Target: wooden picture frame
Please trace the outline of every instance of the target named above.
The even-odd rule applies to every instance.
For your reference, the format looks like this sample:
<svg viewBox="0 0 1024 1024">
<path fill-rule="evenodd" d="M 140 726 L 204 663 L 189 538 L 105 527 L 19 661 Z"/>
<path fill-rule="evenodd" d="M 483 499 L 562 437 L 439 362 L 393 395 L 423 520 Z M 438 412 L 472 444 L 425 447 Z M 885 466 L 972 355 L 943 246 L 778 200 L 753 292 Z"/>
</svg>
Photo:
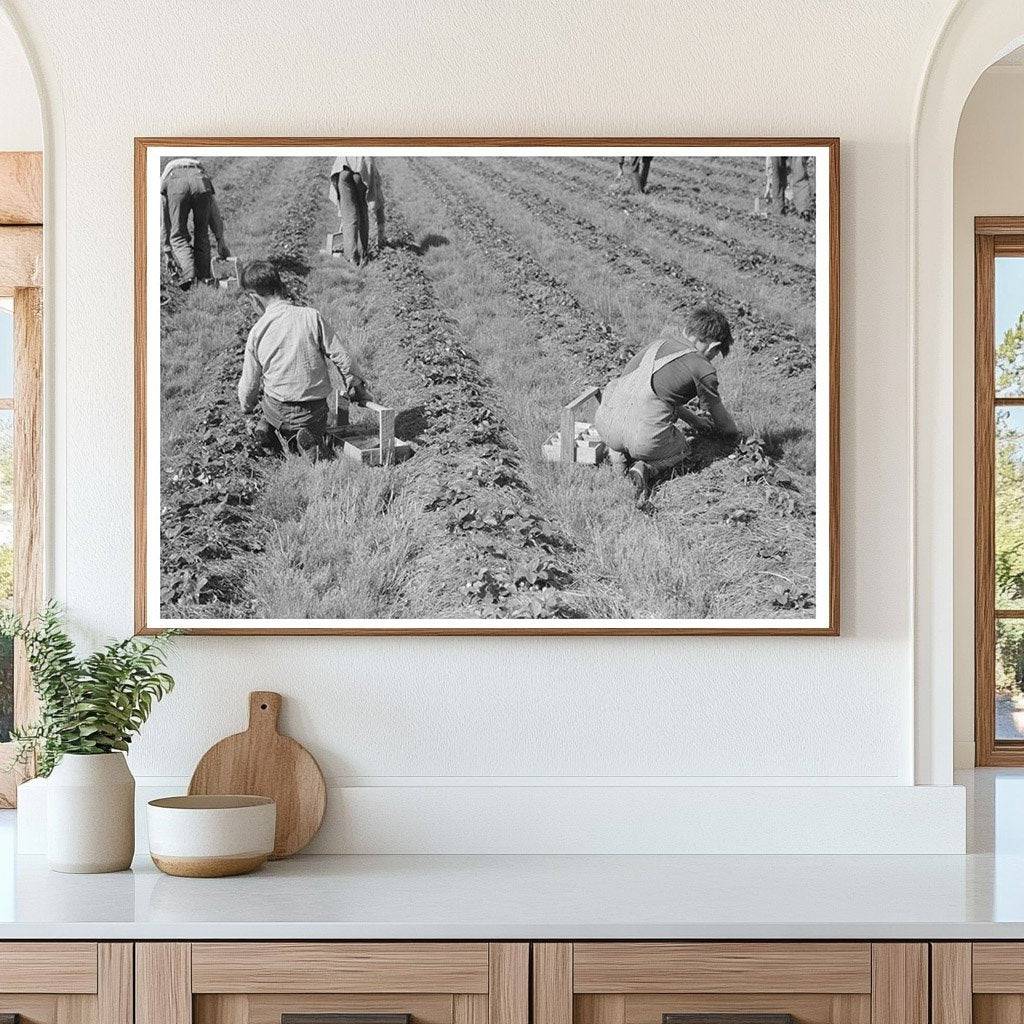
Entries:
<svg viewBox="0 0 1024 1024">
<path fill-rule="evenodd" d="M 1 152 L 0 157 L 0 297 L 13 298 L 14 322 L 14 400 L 0 400 L 0 408 L 15 409 L 13 504 L 14 508 L 14 609 L 25 619 L 40 610 L 42 601 L 43 560 L 42 545 L 42 510 L 43 324 L 42 291 L 43 240 L 42 225 L 42 154 L 35 152 Z M 37 704 L 21 643 L 15 646 L 14 675 L 14 724 L 22 727 L 35 719 Z M 32 765 L 13 766 L 15 748 L 13 743 L 0 743 L 0 807 L 14 807 L 18 784 L 32 775 Z"/>
<path fill-rule="evenodd" d="M 233 138 L 140 137 L 135 140 L 135 515 L 136 631 L 147 635 L 169 626 L 205 635 L 486 636 L 491 635 L 562 636 L 612 635 L 835 636 L 839 633 L 840 597 L 840 290 L 840 144 L 837 138 L 535 137 L 388 137 L 315 138 L 259 137 Z M 817 380 L 827 385 L 818 391 L 817 467 L 827 462 L 827 484 L 816 484 L 815 505 L 818 528 L 817 593 L 828 592 L 815 606 L 814 620 L 777 618 L 745 625 L 743 620 L 648 620 L 639 618 L 595 623 L 586 619 L 516 622 L 505 619 L 437 620 L 412 624 L 395 618 L 350 624 L 343 620 L 268 620 L 247 624 L 247 620 L 171 620 L 161 617 L 151 532 L 156 530 L 149 460 L 156 444 L 148 400 L 155 378 L 152 332 L 154 256 L 160 254 L 154 243 L 154 167 L 159 178 L 160 159 L 186 152 L 211 160 L 227 149 L 252 153 L 265 149 L 289 155 L 322 150 L 404 151 L 425 148 L 476 151 L 482 156 L 509 149 L 543 156 L 553 149 L 588 155 L 597 150 L 672 154 L 672 150 L 724 151 L 724 155 L 762 156 L 791 150 L 819 155 L 818 194 L 827 188 L 827 203 L 818 205 L 816 261 L 818 293 L 827 290 L 827 298 L 817 305 Z M 552 412 L 557 430 L 560 409 Z"/>
</svg>

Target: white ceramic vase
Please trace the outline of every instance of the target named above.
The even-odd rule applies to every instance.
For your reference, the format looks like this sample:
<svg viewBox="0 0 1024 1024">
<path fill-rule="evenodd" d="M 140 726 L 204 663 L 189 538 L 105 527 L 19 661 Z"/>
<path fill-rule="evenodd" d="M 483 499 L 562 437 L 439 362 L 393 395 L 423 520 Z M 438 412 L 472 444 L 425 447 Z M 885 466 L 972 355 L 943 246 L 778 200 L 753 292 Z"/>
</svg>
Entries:
<svg viewBox="0 0 1024 1024">
<path fill-rule="evenodd" d="M 134 819 L 135 781 L 121 752 L 90 755 L 65 754 L 47 780 L 47 861 L 51 870 L 69 873 L 100 873 L 124 870 L 130 867 L 134 853 Z"/>
</svg>

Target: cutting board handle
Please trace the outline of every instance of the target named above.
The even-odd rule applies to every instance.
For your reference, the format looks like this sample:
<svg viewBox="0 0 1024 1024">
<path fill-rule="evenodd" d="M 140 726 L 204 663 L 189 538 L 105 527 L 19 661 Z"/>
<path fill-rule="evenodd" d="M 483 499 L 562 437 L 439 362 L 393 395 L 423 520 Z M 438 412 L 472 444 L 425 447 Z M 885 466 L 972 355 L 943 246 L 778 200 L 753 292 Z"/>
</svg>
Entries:
<svg viewBox="0 0 1024 1024">
<path fill-rule="evenodd" d="M 248 728 L 250 732 L 277 732 L 279 719 L 283 699 L 279 693 L 268 691 L 254 691 L 249 694 L 249 723 Z"/>
</svg>

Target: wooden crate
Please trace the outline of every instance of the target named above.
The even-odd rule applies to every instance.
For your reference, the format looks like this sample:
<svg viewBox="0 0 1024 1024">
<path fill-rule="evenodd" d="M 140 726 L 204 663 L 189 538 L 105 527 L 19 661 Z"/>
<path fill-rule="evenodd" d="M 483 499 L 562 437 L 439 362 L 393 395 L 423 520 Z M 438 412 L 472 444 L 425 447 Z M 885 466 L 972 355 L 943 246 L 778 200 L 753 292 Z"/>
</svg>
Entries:
<svg viewBox="0 0 1024 1024">
<path fill-rule="evenodd" d="M 415 445 L 395 437 L 396 410 L 370 401 L 351 403 L 339 392 L 335 392 L 332 404 L 331 420 L 327 432 L 340 446 L 341 453 L 346 457 L 370 466 L 388 465 L 404 461 L 415 453 Z M 377 430 L 375 434 L 363 432 L 350 422 L 349 409 L 352 404 L 377 414 Z"/>
<path fill-rule="evenodd" d="M 237 257 L 231 256 L 224 259 L 217 258 L 211 259 L 211 271 L 218 287 L 228 290 L 236 290 L 240 288 L 240 270 Z"/>
<path fill-rule="evenodd" d="M 541 448 L 544 460 L 570 463 L 575 462 L 586 465 L 597 465 L 606 456 L 607 448 L 591 422 L 576 420 L 578 410 L 593 401 L 600 402 L 601 393 L 599 387 L 589 387 L 575 399 L 564 406 L 561 415 L 560 430 L 551 435 Z"/>
</svg>

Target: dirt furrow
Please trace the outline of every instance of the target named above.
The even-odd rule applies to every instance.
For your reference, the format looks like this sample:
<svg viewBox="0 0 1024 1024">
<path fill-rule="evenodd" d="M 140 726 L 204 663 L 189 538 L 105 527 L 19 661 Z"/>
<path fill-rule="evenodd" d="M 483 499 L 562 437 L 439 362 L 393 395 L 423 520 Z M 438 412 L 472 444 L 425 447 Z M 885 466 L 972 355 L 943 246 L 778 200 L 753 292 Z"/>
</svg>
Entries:
<svg viewBox="0 0 1024 1024">
<path fill-rule="evenodd" d="M 422 490 L 425 512 L 439 517 L 450 540 L 443 558 L 460 575 L 468 616 L 527 618 L 552 618 L 584 615 L 571 591 L 574 584 L 574 548 L 558 526 L 536 513 L 536 499 L 523 474 L 518 444 L 499 414 L 495 386 L 461 339 L 457 325 L 438 298 L 420 262 L 421 256 L 395 204 L 390 207 L 390 231 L 397 242 L 370 266 L 372 272 L 383 273 L 391 287 L 389 310 L 399 347 L 423 383 L 425 426 L 418 439 L 423 446 L 408 466 L 417 473 L 415 486 Z"/>
<path fill-rule="evenodd" d="M 614 208 L 624 207 L 633 223 L 642 223 L 644 232 L 664 239 L 671 245 L 697 248 L 702 254 L 717 259 L 741 274 L 755 273 L 779 286 L 797 289 L 804 298 L 813 297 L 815 285 L 815 269 L 813 263 L 813 240 L 809 246 L 810 263 L 802 263 L 722 231 L 721 222 L 712 223 L 675 212 L 664 204 L 651 202 L 651 198 L 623 190 L 614 194 Z M 527 184 L 542 196 L 555 199 L 564 206 L 577 205 L 584 207 L 596 200 L 610 206 L 609 191 L 602 170 L 592 163 L 585 165 L 586 171 L 561 159 L 534 159 L 517 158 L 500 161 L 498 165 L 503 173 L 512 176 L 516 170 L 528 171 L 529 175 L 514 175 L 519 184 Z M 554 182 L 560 183 L 561 189 L 552 188 Z"/>
<path fill-rule="evenodd" d="M 554 274 L 511 232 L 507 230 L 449 178 L 440 178 L 435 161 L 410 161 L 410 168 L 427 183 L 452 222 L 477 246 L 483 256 L 507 282 L 507 292 L 521 304 L 525 316 L 537 324 L 537 335 L 571 355 L 579 367 L 579 375 L 573 386 L 605 380 L 616 373 L 630 355 L 625 340 L 617 336 L 611 324 L 583 305 L 564 281 Z"/>
</svg>

